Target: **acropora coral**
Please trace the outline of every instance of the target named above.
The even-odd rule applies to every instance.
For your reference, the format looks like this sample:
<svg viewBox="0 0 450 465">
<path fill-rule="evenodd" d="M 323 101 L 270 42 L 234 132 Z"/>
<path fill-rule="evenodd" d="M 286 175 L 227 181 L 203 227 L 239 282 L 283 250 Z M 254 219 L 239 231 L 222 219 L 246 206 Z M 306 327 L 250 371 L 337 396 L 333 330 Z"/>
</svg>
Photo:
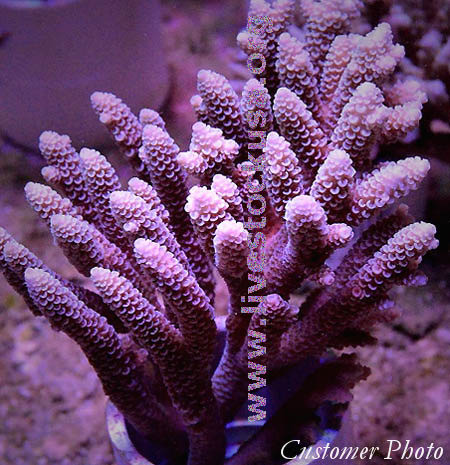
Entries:
<svg viewBox="0 0 450 465">
<path fill-rule="evenodd" d="M 294 0 L 277 0 L 272 6 L 263 0 L 251 1 L 248 28 L 238 36 L 238 45 L 247 53 L 256 77 L 247 81 L 240 99 L 226 77 L 205 69 L 198 72 L 198 94 L 191 99 L 197 118 L 188 150 L 181 152 L 158 113 L 144 108 L 137 118 L 122 100 L 110 93 L 94 92 L 91 97 L 92 107 L 137 175 L 124 188 L 110 162 L 98 151 L 83 147 L 78 153 L 68 136 L 49 131 L 43 132 L 38 145 L 48 165 L 41 172 L 48 184 L 28 183 L 25 188 L 26 200 L 48 226 L 56 244 L 83 276 L 89 277 L 97 292 L 61 277 L 1 228 L 0 233 L 0 266 L 9 284 L 22 295 L 33 314 L 45 317 L 55 330 L 63 331 L 80 345 L 99 377 L 106 394 L 134 428 L 147 438 L 164 446 L 173 463 L 217 465 L 225 463 L 225 427 L 247 400 L 255 417 L 264 418 L 259 387 L 276 380 L 286 369 L 335 349 L 373 343 L 370 330 L 377 322 L 393 320 L 397 313 L 389 292 L 396 285 L 423 285 L 427 280 L 418 268 L 424 254 L 437 246 L 434 225 L 414 220 L 398 200 L 417 188 L 429 170 L 429 161 L 414 155 L 399 161 L 376 161 L 378 145 L 397 141 L 417 126 L 426 96 L 420 88 L 396 77 L 395 71 L 405 49 L 394 43 L 390 26 L 384 22 L 363 36 L 348 30 L 362 8 L 360 0 L 302 0 L 300 4 L 305 22 L 300 34 L 290 35 Z M 299 389 L 227 463 L 234 465 L 270 463 L 279 453 L 282 444 L 300 432 L 313 443 L 311 426 L 318 420 L 313 414 L 326 400 L 345 407 L 351 398 L 349 390 L 369 373 L 352 355 L 329 356 Z M 217 367 L 214 363 L 218 333 L 213 306 L 219 275 L 229 294 L 225 347 Z M 289 301 L 302 284 L 307 297 L 299 307 Z M 260 73 L 252 59 L 255 52 L 266 65 Z"/>
<path fill-rule="evenodd" d="M 446 158 L 445 148 L 448 143 L 448 135 L 450 131 L 450 63 L 450 3 L 446 0 L 432 0 L 428 2 L 417 0 L 365 0 L 366 8 L 364 29 L 376 24 L 381 20 L 388 22 L 391 26 L 395 38 L 405 46 L 405 57 L 400 64 L 399 72 L 414 85 L 418 83 L 424 88 L 428 96 L 428 101 L 423 110 L 423 118 L 420 125 L 420 135 L 421 141 L 431 134 L 433 156 Z"/>
</svg>

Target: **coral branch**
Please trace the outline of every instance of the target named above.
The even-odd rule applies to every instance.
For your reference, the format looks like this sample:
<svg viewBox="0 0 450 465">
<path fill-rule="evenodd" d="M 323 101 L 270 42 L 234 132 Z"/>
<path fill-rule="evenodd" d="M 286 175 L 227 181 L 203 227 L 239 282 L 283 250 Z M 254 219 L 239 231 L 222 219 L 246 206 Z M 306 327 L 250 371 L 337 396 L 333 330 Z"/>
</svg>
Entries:
<svg viewBox="0 0 450 465">
<path fill-rule="evenodd" d="M 352 57 L 351 53 L 357 42 L 359 36 L 355 34 L 351 34 L 347 35 L 339 35 L 335 37 L 327 53 L 323 68 L 323 72 L 321 77 L 320 86 L 321 104 L 325 110 L 335 97 L 335 93 L 339 85 L 340 79 Z M 326 121 L 325 115 L 322 114 L 323 121 Z"/>
<path fill-rule="evenodd" d="M 276 366 L 283 333 L 297 320 L 298 309 L 284 300 L 277 294 L 270 294 L 265 297 L 263 302 L 259 304 L 259 311 L 254 313 L 249 324 L 247 340 L 242 347 L 239 356 L 244 365 L 250 360 L 256 359 L 257 363 L 270 368 Z M 252 347 L 251 338 L 256 335 L 264 335 L 264 349 L 252 350 L 257 348 Z"/>
<path fill-rule="evenodd" d="M 104 156 L 97 151 L 90 149 L 84 148 L 80 151 L 81 167 L 88 191 L 91 203 L 96 206 L 95 211 L 94 223 L 107 238 L 118 246 L 124 251 L 128 251 L 128 243 L 122 231 L 116 222 L 109 206 L 109 196 L 111 192 L 121 189 L 121 185 L 117 174 L 114 169 Z"/>
<path fill-rule="evenodd" d="M 325 159 L 327 154 L 327 142 L 323 132 L 304 103 L 292 92 L 288 89 L 284 88 L 280 88 L 275 95 L 274 104 L 274 114 L 279 126 L 280 132 L 291 145 L 292 150 L 296 153 L 300 162 L 305 175 L 311 179 L 319 167 Z"/>
<path fill-rule="evenodd" d="M 123 412 L 136 429 L 148 437 L 156 437 L 161 441 L 168 432 L 167 424 L 163 419 L 163 413 L 143 384 L 132 354 L 128 353 L 122 346 L 118 337 L 114 330 L 103 318 L 87 307 L 73 294 L 57 280 L 43 270 L 35 268 L 28 268 L 25 273 L 25 279 L 30 296 L 45 316 L 58 328 L 66 333 L 80 345 L 92 365 L 95 369 L 101 381 L 105 392 L 119 409 Z"/>
<path fill-rule="evenodd" d="M 239 190 L 238 186 L 229 178 L 220 174 L 216 174 L 213 178 L 211 189 L 218 195 L 228 204 L 227 211 L 235 220 L 239 221 L 243 221 L 244 218 L 243 203 Z"/>
<path fill-rule="evenodd" d="M 8 274 L 13 275 L 10 279 L 15 279 L 17 284 L 14 287 L 29 305 L 29 298 L 24 279 L 24 274 L 27 268 L 37 268 L 41 269 L 60 281 L 62 285 L 68 289 L 87 305 L 94 310 L 107 318 L 110 323 L 120 332 L 124 332 L 123 326 L 98 295 L 71 282 L 63 278 L 45 265 L 42 261 L 23 245 L 16 241 L 3 230 L 1 245 L 2 262 L 6 268 Z M 31 310 L 35 310 L 34 304 Z"/>
<path fill-rule="evenodd" d="M 350 25 L 351 20 L 359 16 L 362 3 L 358 0 L 349 0 L 343 1 L 337 4 L 332 0 L 322 0 L 318 1 L 310 0 L 301 0 L 300 4 L 303 13 L 306 18 L 305 38 L 306 48 L 310 54 L 317 68 L 317 74 L 320 74 L 327 53 L 333 40 L 336 36 L 347 32 Z"/>
<path fill-rule="evenodd" d="M 13 240 L 12 236 L 3 228 L 0 227 L 0 270 L 8 283 L 18 294 L 22 296 L 29 309 L 35 316 L 39 316 L 42 314 L 40 309 L 35 304 L 29 295 L 23 276 L 21 276 L 15 272 L 14 268 L 10 265 L 6 259 L 4 252 L 5 245 L 6 245 Z"/>
<path fill-rule="evenodd" d="M 306 356 L 321 354 L 329 342 L 343 331 L 350 321 L 359 325 L 367 314 L 367 305 L 375 305 L 385 301 L 385 294 L 393 285 L 398 283 L 399 278 L 404 278 L 417 269 L 423 255 L 429 250 L 436 248 L 438 243 L 434 236 L 435 232 L 435 226 L 421 222 L 412 224 L 401 229 L 378 251 L 367 261 L 365 265 L 339 289 L 332 295 L 328 301 L 307 313 L 299 325 L 290 328 L 283 337 L 282 346 L 282 358 L 285 363 L 294 363 Z"/>
<path fill-rule="evenodd" d="M 299 286 L 306 276 L 308 263 L 317 260 L 315 256 L 323 253 L 328 244 L 328 226 L 325 211 L 312 197 L 305 195 L 299 195 L 287 203 L 285 217 L 288 240 L 286 244 L 280 244 L 278 248 L 273 254 L 267 266 L 266 273 L 268 289 L 272 292 L 278 293 L 282 296 L 286 296 L 294 289 Z"/>
<path fill-rule="evenodd" d="M 190 191 L 185 208 L 189 214 L 195 231 L 201 242 L 203 249 L 208 256 L 212 259 L 214 258 L 213 238 L 217 227 L 222 221 L 231 219 L 231 215 L 228 212 L 228 205 L 223 198 L 214 191 L 204 187 L 193 186 Z"/>
<path fill-rule="evenodd" d="M 210 430 L 206 429 L 205 419 L 217 408 L 211 390 L 210 384 L 203 372 L 187 352 L 180 332 L 141 295 L 138 290 L 133 287 L 131 283 L 117 273 L 102 268 L 94 268 L 91 274 L 93 281 L 107 303 L 111 305 L 138 340 L 149 352 L 153 360 L 157 363 L 174 405 L 180 413 L 187 428 L 194 450 L 191 450 L 190 463 L 217 463 L 213 460 L 205 462 L 196 456 L 208 450 L 219 457 L 224 453 L 220 434 L 220 423 L 213 426 L 209 424 Z M 194 449 L 203 443 L 200 450 Z M 218 446 L 217 451 L 214 447 L 214 443 Z"/>
<path fill-rule="evenodd" d="M 266 162 L 264 166 L 264 174 L 265 186 L 274 209 L 279 216 L 283 216 L 287 202 L 303 192 L 302 172 L 295 154 L 290 148 L 290 144 L 282 137 L 275 132 L 268 133 L 264 150 Z"/>
<path fill-rule="evenodd" d="M 280 85 L 287 88 L 296 94 L 305 104 L 308 109 L 317 120 L 319 115 L 318 85 L 316 75 L 316 71 L 311 61 L 309 53 L 305 48 L 305 45 L 286 32 L 280 35 L 278 42 L 278 59 L 276 63 L 276 67 L 280 81 Z"/>
<path fill-rule="evenodd" d="M 222 130 L 226 138 L 235 140 L 239 144 L 244 143 L 244 135 L 242 129 L 242 118 L 240 110 L 239 99 L 228 80 L 223 76 L 217 73 L 207 70 L 202 70 L 198 72 L 197 81 L 197 88 L 202 100 L 202 104 L 205 108 L 209 124 L 214 127 Z"/>
<path fill-rule="evenodd" d="M 147 124 L 155 125 L 159 127 L 164 130 L 165 128 L 165 123 L 161 116 L 160 117 L 159 113 L 154 110 L 146 108 L 145 108 L 140 111 L 139 116 L 139 120 L 142 125 L 142 126 L 149 125 Z"/>
<path fill-rule="evenodd" d="M 352 52 L 352 56 L 341 77 L 330 108 L 330 113 L 327 119 L 327 127 L 333 128 L 338 119 L 343 108 L 350 99 L 354 90 L 363 82 L 372 82 L 380 86 L 392 73 L 399 62 L 404 55 L 404 48 L 399 45 L 395 45 L 391 42 L 393 38 L 390 26 L 386 23 L 382 23 L 363 37 L 359 37 Z"/>
<path fill-rule="evenodd" d="M 262 130 L 269 131 L 273 130 L 274 119 L 271 104 L 270 94 L 265 86 L 261 82 L 256 79 L 250 79 L 245 85 L 242 93 L 241 104 L 241 110 L 243 117 L 243 122 L 248 144 L 251 138 L 251 132 L 257 129 Z"/>
<path fill-rule="evenodd" d="M 137 238 L 145 238 L 156 242 L 167 247 L 168 250 L 184 265 L 189 268 L 189 264 L 187 260 L 186 256 L 173 235 L 159 216 L 157 210 L 152 210 L 146 202 L 142 198 L 127 191 L 116 191 L 110 194 L 110 203 L 111 209 L 116 219 L 128 236 L 130 242 L 132 245 Z"/>
<path fill-rule="evenodd" d="M 253 0 L 250 2 L 249 15 L 249 30 L 245 33 L 241 33 L 238 43 L 245 52 L 251 57 L 253 53 L 261 53 L 264 57 L 265 62 L 261 76 L 265 80 L 267 88 L 272 96 L 279 85 L 279 79 L 277 75 L 276 68 L 277 39 L 279 35 L 286 31 L 291 22 L 295 7 L 295 0 L 277 0 L 271 5 L 264 0 Z M 251 60 L 251 65 L 256 69 L 260 67 L 261 63 L 254 63 Z"/>
<path fill-rule="evenodd" d="M 348 252 L 343 259 L 336 270 L 336 274 L 338 278 L 335 284 L 342 285 L 361 268 L 364 263 L 394 235 L 398 231 L 412 222 L 413 218 L 408 214 L 408 210 L 405 205 L 401 205 L 394 213 L 378 220 L 378 221 L 366 229 L 358 240 Z"/>
<path fill-rule="evenodd" d="M 213 376 L 214 393 L 218 401 L 222 416 L 226 421 L 230 419 L 235 409 L 240 406 L 242 393 L 245 389 L 246 376 L 238 357 L 238 353 L 244 343 L 251 314 L 241 313 L 241 296 L 245 295 L 247 284 L 246 275 L 248 271 L 247 260 L 249 253 L 248 239 L 249 235 L 242 224 L 232 220 L 225 220 L 218 226 L 214 237 L 215 261 L 218 270 L 226 282 L 230 296 L 226 324 L 226 344 L 219 364 Z M 236 396 L 236 392 L 241 394 Z"/>
<path fill-rule="evenodd" d="M 179 152 L 179 148 L 168 134 L 157 126 L 147 125 L 144 129 L 141 149 L 139 155 L 149 170 L 152 184 L 169 213 L 172 229 L 179 243 L 185 251 L 192 269 L 200 284 L 207 294 L 212 297 L 214 289 L 214 281 L 211 275 L 211 268 L 196 238 L 187 214 L 184 208 L 188 192 L 185 182 L 186 176 L 178 165 L 176 159 Z M 170 172 L 170 176 L 165 175 Z"/>
<path fill-rule="evenodd" d="M 55 132 L 49 131 L 44 131 L 39 138 L 39 148 L 43 156 L 48 164 L 56 169 L 58 174 L 58 185 L 62 187 L 64 194 L 77 206 L 81 209 L 84 216 L 88 219 L 95 215 L 93 208 L 89 201 L 88 192 L 88 188 L 82 175 L 79 156 L 74 148 L 71 144 L 71 139 L 66 135 L 60 135 Z"/>
<path fill-rule="evenodd" d="M 343 220 L 349 208 L 351 196 L 353 190 L 354 178 L 356 172 L 352 164 L 350 156 L 343 150 L 336 149 L 331 151 L 325 161 L 319 169 L 311 188 L 310 195 L 315 198 L 324 209 L 330 222 Z"/>
<path fill-rule="evenodd" d="M 156 191 L 151 185 L 137 177 L 132 177 L 128 182 L 128 187 L 129 191 L 136 195 L 140 197 L 148 204 L 149 208 L 156 211 L 158 215 L 165 224 L 169 226 L 169 213 L 162 203 Z"/>
<path fill-rule="evenodd" d="M 91 269 L 97 266 L 101 266 L 109 269 L 118 271 L 129 279 L 143 292 L 151 299 L 153 296 L 153 288 L 149 288 L 146 281 L 141 277 L 133 266 L 126 254 L 122 252 L 119 248 L 110 242 L 90 225 L 89 223 L 69 215 L 55 215 L 51 217 L 51 232 L 55 240 L 71 263 L 85 276 L 89 276 Z"/>
<path fill-rule="evenodd" d="M 138 239 L 135 243 L 135 254 L 139 263 L 148 270 L 158 288 L 176 313 L 181 332 L 189 350 L 194 358 L 203 364 L 207 368 L 212 360 L 215 344 L 216 328 L 213 316 L 213 311 L 208 298 L 192 276 L 165 247 L 146 239 Z"/>
<path fill-rule="evenodd" d="M 41 169 L 41 174 L 46 183 L 58 190 L 63 191 L 64 187 L 62 181 L 62 177 L 58 169 L 54 166 L 46 166 Z"/>
<path fill-rule="evenodd" d="M 189 174 L 199 177 L 204 184 L 209 183 L 214 173 L 221 173 L 229 175 L 233 172 L 233 163 L 239 152 L 239 145 L 233 140 L 227 139 L 223 136 L 223 132 L 219 129 L 211 127 L 201 122 L 193 124 L 192 135 L 189 151 L 180 153 L 177 157 L 178 162 Z"/>
<path fill-rule="evenodd" d="M 104 124 L 115 141 L 121 152 L 130 163 L 133 168 L 144 180 L 148 180 L 148 174 L 138 155 L 138 150 L 141 144 L 142 130 L 142 125 L 130 109 L 121 99 L 110 93 L 102 92 L 94 92 L 91 96 L 91 103 L 94 110 L 99 118 L 100 122 Z"/>
<path fill-rule="evenodd" d="M 385 109 L 382 105 L 384 99 L 380 90 L 372 83 L 366 82 L 357 88 L 343 110 L 331 137 L 332 144 L 334 148 L 341 148 L 350 154 L 355 166 L 359 170 L 366 170 L 370 165 L 370 155 L 376 141 L 376 137 L 380 131 L 386 117 Z"/>
<path fill-rule="evenodd" d="M 25 195 L 26 199 L 30 205 L 38 214 L 43 221 L 49 226 L 51 217 L 56 214 L 70 215 L 79 219 L 83 218 L 78 208 L 74 206 L 68 198 L 64 198 L 48 186 L 42 184 L 29 182 L 25 187 Z"/>
<path fill-rule="evenodd" d="M 372 216 L 378 211 L 405 196 L 411 191 L 416 189 L 429 171 L 430 165 L 428 161 L 419 157 L 411 157 L 406 159 L 395 162 L 389 162 L 371 172 L 366 178 L 362 179 L 356 187 L 352 197 L 351 208 L 350 212 L 347 216 L 347 220 L 350 224 L 355 225 Z"/>
<path fill-rule="evenodd" d="M 433 225 L 423 222 L 419 222 L 406 226 L 396 233 L 362 268 L 354 278 L 350 280 L 346 287 L 351 288 L 352 296 L 361 299 L 365 299 L 376 298 L 379 293 L 387 292 L 389 286 L 396 282 L 399 275 L 403 272 L 409 273 L 417 268 L 424 254 L 428 251 L 437 247 L 438 242 L 435 238 L 436 229 Z"/>
</svg>

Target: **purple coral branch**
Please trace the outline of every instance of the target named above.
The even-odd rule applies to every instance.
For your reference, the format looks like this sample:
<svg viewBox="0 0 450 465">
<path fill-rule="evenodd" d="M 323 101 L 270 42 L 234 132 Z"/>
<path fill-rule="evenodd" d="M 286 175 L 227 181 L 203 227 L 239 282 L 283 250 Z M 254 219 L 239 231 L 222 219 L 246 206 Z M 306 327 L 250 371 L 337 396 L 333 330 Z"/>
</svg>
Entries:
<svg viewBox="0 0 450 465">
<path fill-rule="evenodd" d="M 22 295 L 33 313 L 46 316 L 52 325 L 77 341 L 98 373 L 107 394 L 139 432 L 167 445 L 167 435 L 173 435 L 175 457 L 189 454 L 189 465 L 224 465 L 224 425 L 233 418 L 247 397 L 248 362 L 263 367 L 269 381 L 276 380 L 282 371 L 308 357 L 319 357 L 329 349 L 374 343 L 370 331 L 375 323 L 392 319 L 397 312 L 389 291 L 395 285 L 418 286 L 427 281 L 418 268 L 424 254 L 437 246 L 434 226 L 412 220 L 403 206 L 383 217 L 386 209 L 420 185 L 429 170 L 429 162 L 417 156 L 394 162 L 374 163 L 379 143 L 394 143 L 417 126 L 426 97 L 418 84 L 395 77 L 395 68 L 405 51 L 394 42 L 390 27 L 383 23 L 363 36 L 349 33 L 351 22 L 360 13 L 361 1 L 301 0 L 305 23 L 301 41 L 286 32 L 294 12 L 294 0 L 251 0 L 249 30 L 238 35 L 238 44 L 250 58 L 257 49 L 267 65 L 262 75 L 245 83 L 241 99 L 225 76 L 204 69 L 198 73 L 198 94 L 190 100 L 199 120 L 193 125 L 191 143 L 183 152 L 171 138 L 159 113 L 143 108 L 137 118 L 120 98 L 108 93 L 94 92 L 91 105 L 138 176 L 129 180 L 125 191 L 109 161 L 99 152 L 86 148 L 77 153 L 69 138 L 46 130 L 40 138 L 40 148 L 47 164 L 41 175 L 54 188 L 30 182 L 25 189 L 26 200 L 50 228 L 56 243 L 82 275 L 92 278 L 99 295 L 67 280 L 45 266 L 36 256 L 0 228 L 0 269 L 14 289 Z M 346 405 L 350 398 L 349 389 L 367 373 L 350 356 L 326 363 L 228 463 L 249 465 L 270 457 L 286 437 L 297 432 L 313 442 L 314 410 L 328 399 Z M 217 367 L 212 365 L 217 339 L 214 309 L 216 271 L 221 277 L 229 295 L 225 347 Z M 264 244 L 256 247 L 247 212 L 258 185 L 259 170 L 263 182 L 262 197 L 267 206 Z M 261 299 L 257 313 L 242 313 L 242 297 L 248 296 L 248 276 L 259 262 L 266 289 L 254 296 Z M 299 309 L 289 304 L 289 297 L 307 280 L 316 286 Z M 136 353 L 143 348 L 155 373 L 151 379 L 143 377 Z M 336 265 L 330 258 L 337 248 L 348 246 L 348 252 Z M 251 338 L 262 333 L 267 346 L 258 349 Z M 267 18 L 266 30 L 255 22 L 255 15 Z M 123 339 L 134 342 L 124 345 L 117 332 L 127 332 Z M 189 188 L 193 179 L 200 183 Z"/>
</svg>

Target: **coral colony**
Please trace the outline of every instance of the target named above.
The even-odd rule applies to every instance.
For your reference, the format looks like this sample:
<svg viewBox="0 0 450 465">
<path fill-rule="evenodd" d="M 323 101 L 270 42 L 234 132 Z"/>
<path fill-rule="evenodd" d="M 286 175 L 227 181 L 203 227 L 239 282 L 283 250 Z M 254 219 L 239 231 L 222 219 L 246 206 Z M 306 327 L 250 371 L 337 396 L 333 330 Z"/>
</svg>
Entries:
<svg viewBox="0 0 450 465">
<path fill-rule="evenodd" d="M 259 389 L 276 381 L 287 368 L 337 349 L 374 342 L 368 331 L 379 321 L 389 321 L 397 314 L 388 290 L 397 285 L 416 286 L 427 281 L 418 268 L 424 253 L 438 246 L 433 225 L 415 221 L 397 200 L 416 189 L 428 172 L 429 162 L 415 155 L 395 162 L 376 160 L 377 145 L 399 140 L 418 125 L 425 96 L 415 81 L 397 79 L 394 70 L 404 54 L 403 46 L 393 43 L 390 26 L 384 22 L 365 35 L 349 33 L 350 23 L 361 12 L 360 0 L 306 0 L 299 2 L 306 23 L 291 36 L 294 0 L 278 0 L 272 6 L 261 0 L 252 1 L 247 30 L 238 35 L 238 45 L 247 53 L 249 66 L 255 77 L 247 82 L 240 99 L 224 76 L 203 69 L 198 75 L 198 93 L 191 101 L 197 115 L 188 152 L 182 152 L 167 132 L 163 120 L 154 110 L 142 109 L 138 119 L 120 99 L 110 93 L 94 92 L 90 102 L 136 174 L 124 188 L 110 163 L 99 152 L 85 147 L 77 153 L 68 136 L 46 131 L 40 136 L 40 150 L 48 165 L 41 172 L 48 184 L 27 183 L 25 198 L 50 229 L 55 242 L 80 273 L 92 280 L 96 293 L 58 275 L 3 229 L 0 235 L 2 271 L 10 284 L 23 296 L 32 312 L 77 341 L 96 371 L 106 394 L 135 430 L 165 451 L 172 463 L 223 465 L 226 451 L 225 428 L 247 401 L 248 419 L 266 421 L 227 463 L 244 464 L 279 463 L 282 444 L 300 436 L 306 446 L 317 440 L 320 407 L 329 402 L 332 418 L 338 419 L 351 398 L 350 389 L 369 372 L 351 355 L 328 355 L 275 413 L 266 415 L 271 400 Z M 225 348 L 217 366 L 213 365 L 218 335 L 213 306 L 218 273 L 227 286 L 229 295 Z M 301 284 L 308 295 L 299 308 L 288 301 Z M 189 190 L 187 178 L 197 180 Z"/>
</svg>

